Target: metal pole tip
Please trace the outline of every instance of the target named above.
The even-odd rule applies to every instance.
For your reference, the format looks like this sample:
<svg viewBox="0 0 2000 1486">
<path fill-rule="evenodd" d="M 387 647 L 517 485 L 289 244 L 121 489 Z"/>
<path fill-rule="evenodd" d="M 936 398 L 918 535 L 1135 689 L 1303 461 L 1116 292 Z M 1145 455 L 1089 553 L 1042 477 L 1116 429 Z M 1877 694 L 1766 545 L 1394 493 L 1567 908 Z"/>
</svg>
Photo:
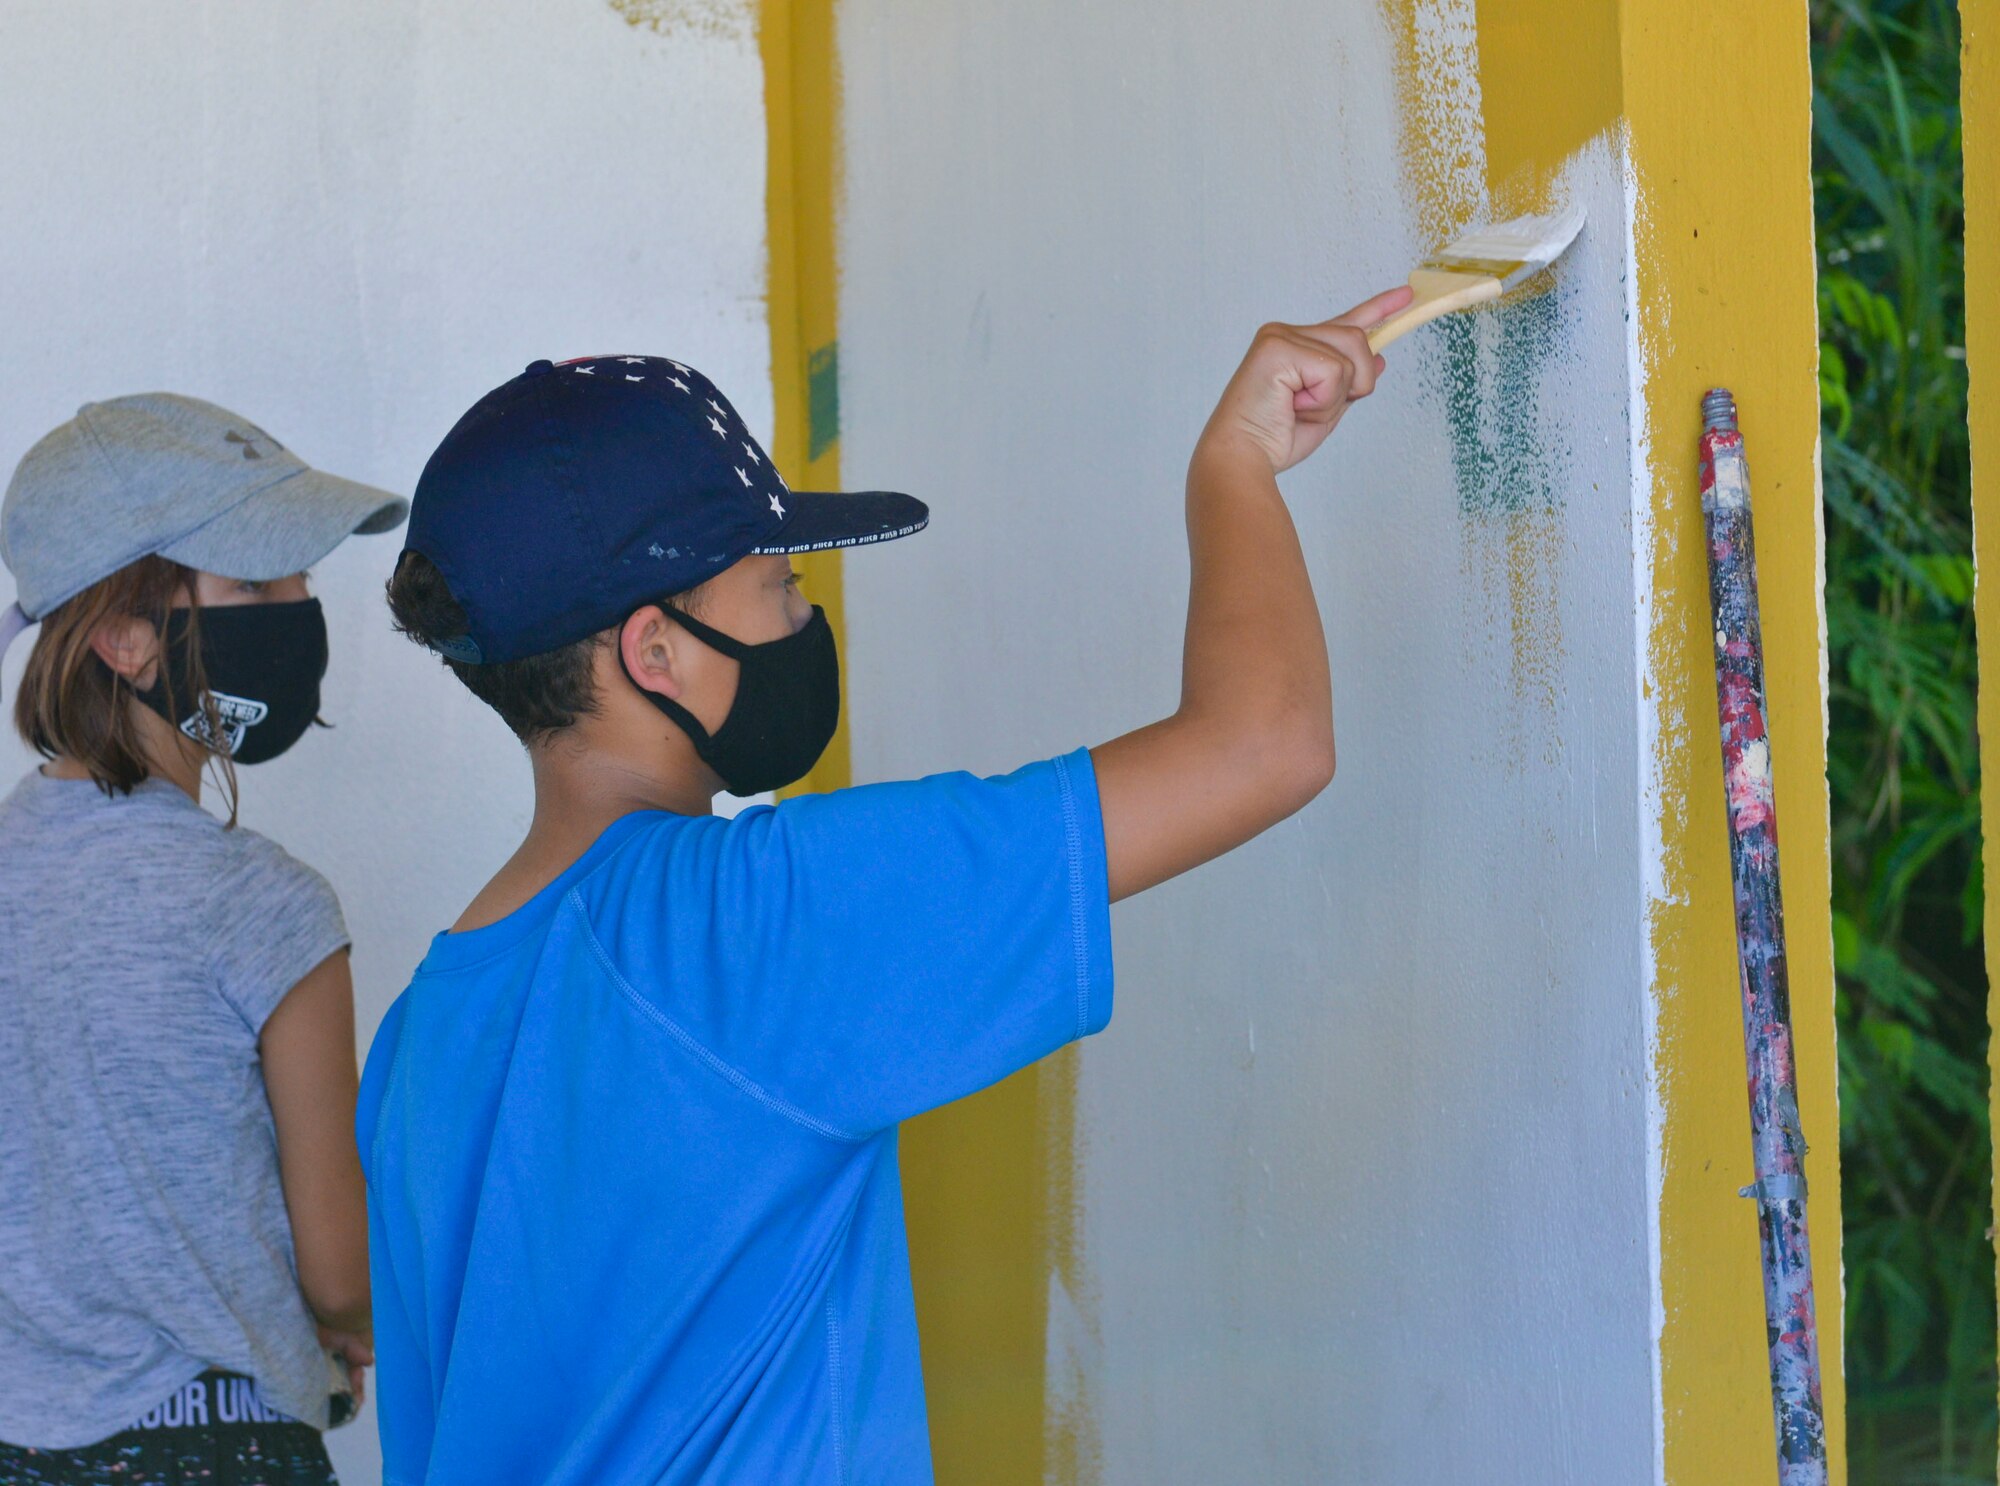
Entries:
<svg viewBox="0 0 2000 1486">
<path fill-rule="evenodd" d="M 1737 411 L 1733 396 L 1728 389 L 1719 387 L 1710 390 L 1702 398 L 1701 407 L 1705 432 L 1734 432 L 1737 428 Z"/>
</svg>

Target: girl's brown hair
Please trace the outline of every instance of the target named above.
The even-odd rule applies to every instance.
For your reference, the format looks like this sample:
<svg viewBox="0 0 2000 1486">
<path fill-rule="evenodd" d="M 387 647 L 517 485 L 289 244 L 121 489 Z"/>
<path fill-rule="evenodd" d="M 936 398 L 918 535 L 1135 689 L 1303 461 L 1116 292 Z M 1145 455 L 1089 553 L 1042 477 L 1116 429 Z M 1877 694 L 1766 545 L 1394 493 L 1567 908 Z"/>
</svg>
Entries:
<svg viewBox="0 0 2000 1486">
<path fill-rule="evenodd" d="M 209 713 L 210 736 L 221 736 L 221 727 L 200 661 L 200 614 L 194 570 L 160 556 L 149 554 L 63 602 L 44 616 L 15 700 L 14 720 L 21 737 L 45 758 L 66 757 L 82 764 L 105 794 L 127 793 L 151 774 L 139 728 L 128 701 L 134 696 L 133 683 L 113 670 L 94 651 L 91 640 L 105 623 L 130 618 L 143 620 L 164 637 L 170 612 L 179 607 L 188 610 L 187 662 L 179 678 L 163 658 L 158 672 L 169 718 L 179 716 L 196 697 Z M 209 754 L 218 766 L 231 820 L 235 817 L 235 779 L 226 755 Z M 174 694 L 177 681 L 194 693 L 187 699 Z"/>
</svg>

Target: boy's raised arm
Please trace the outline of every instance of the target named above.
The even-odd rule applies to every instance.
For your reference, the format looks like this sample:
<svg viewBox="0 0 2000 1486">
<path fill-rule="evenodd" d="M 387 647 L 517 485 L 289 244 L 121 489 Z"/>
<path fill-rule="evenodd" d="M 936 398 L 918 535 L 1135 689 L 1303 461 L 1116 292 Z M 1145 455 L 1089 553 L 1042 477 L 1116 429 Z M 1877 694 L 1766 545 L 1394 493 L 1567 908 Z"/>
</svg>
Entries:
<svg viewBox="0 0 2000 1486">
<path fill-rule="evenodd" d="M 1322 623 L 1295 530 L 1274 477 L 1314 452 L 1353 401 L 1370 393 L 1384 363 L 1367 348 L 1365 331 L 1407 302 L 1407 287 L 1381 294 L 1324 324 L 1263 326 L 1211 416 L 1189 464 L 1186 506 L 1191 573 L 1180 704 L 1172 715 L 1093 749 L 1113 900 L 1128 896 L 1224 853 L 1297 811 L 1331 781 L 1335 759 L 1329 672 Z"/>
</svg>

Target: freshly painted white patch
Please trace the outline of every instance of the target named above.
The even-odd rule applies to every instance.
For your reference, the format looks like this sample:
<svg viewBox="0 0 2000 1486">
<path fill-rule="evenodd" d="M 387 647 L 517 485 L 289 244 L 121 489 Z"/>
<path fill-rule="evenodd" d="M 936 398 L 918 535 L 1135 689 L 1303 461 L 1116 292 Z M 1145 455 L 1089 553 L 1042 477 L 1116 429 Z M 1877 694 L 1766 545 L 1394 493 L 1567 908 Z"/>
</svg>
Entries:
<svg viewBox="0 0 2000 1486">
<path fill-rule="evenodd" d="M 751 27 L 632 27 L 606 3 L 550 5 L 527 0 L 408 0 L 336 9 L 223 0 L 196 6 L 136 6 L 101 0 L 33 0 L 9 7 L 0 63 L 0 269 L 7 284 L 9 356 L 0 370 L 0 476 L 37 437 L 90 399 L 164 387 L 234 407 L 322 467 L 408 493 L 431 450 L 473 400 L 536 358 L 630 352 L 678 355 L 717 378 L 761 437 L 771 422 L 765 291 L 762 77 Z M 242 771 L 243 819 L 329 875 L 348 913 L 363 1044 L 428 944 L 514 846 L 529 816 L 529 776 L 519 747 L 495 717 L 387 623 L 381 592 L 401 539 L 386 535 L 349 541 L 314 573 L 333 634 L 323 711 L 335 730 L 310 735 L 286 758 Z M 379 1477 L 371 1416 L 328 1437 L 343 1483 L 365 1486 Z M 32 762 L 7 728 L 0 789 Z M 0 697 L 10 704 L 32 633 L 9 656 Z"/>
<path fill-rule="evenodd" d="M 1285 480 L 1327 618 L 1341 773 L 1322 800 L 1241 852 L 1118 909 L 1119 1012 L 1080 1061 L 1080 1237 L 1089 1294 L 1051 1307 L 1051 1412 L 1087 1404 L 1106 1485 L 1223 1480 L 1534 1483 L 1644 1480 L 1656 1474 L 1654 1091 L 1649 1083 L 1641 692 L 1628 183 L 1616 143 L 1600 141 L 1573 160 L 1562 185 L 1592 220 L 1547 297 L 1411 338 L 1323 455 Z M 934 504 L 924 537 L 849 558 L 849 681 L 858 777 L 1006 767 L 1148 722 L 1174 706 L 1186 575 L 1180 485 L 1193 438 L 1260 320 L 1321 318 L 1403 277 L 1432 240 L 1403 179 L 1388 37 L 1365 0 L 1296 0 L 1229 10 L 1049 1 L 916 12 L 881 0 L 844 0 L 842 43 L 848 130 L 842 249 L 843 468 L 852 484 L 913 490 Z M 1464 4 L 1439 0 L 1433 47 L 1457 69 L 1440 90 L 1478 105 Z M 1457 190 L 1476 204 L 1482 170 L 1470 144 Z"/>
</svg>

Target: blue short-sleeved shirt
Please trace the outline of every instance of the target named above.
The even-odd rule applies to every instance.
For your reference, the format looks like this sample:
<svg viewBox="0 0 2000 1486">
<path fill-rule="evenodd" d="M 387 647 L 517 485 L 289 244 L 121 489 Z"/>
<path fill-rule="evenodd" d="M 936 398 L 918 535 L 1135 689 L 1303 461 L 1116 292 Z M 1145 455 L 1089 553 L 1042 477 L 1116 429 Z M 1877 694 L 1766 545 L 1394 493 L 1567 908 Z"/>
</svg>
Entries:
<svg viewBox="0 0 2000 1486">
<path fill-rule="evenodd" d="M 986 1086 L 1109 1021 L 1112 982 L 1105 850 L 1091 759 L 1082 751 L 990 780 L 955 774 L 802 798 L 727 820 L 644 812 L 617 821 L 572 868 L 502 922 L 438 938 L 374 1039 L 357 1126 L 368 1179 L 381 1433 L 388 1486 L 458 1483 L 929 1483 L 931 1470 L 896 1154 L 897 1122 Z"/>
</svg>

